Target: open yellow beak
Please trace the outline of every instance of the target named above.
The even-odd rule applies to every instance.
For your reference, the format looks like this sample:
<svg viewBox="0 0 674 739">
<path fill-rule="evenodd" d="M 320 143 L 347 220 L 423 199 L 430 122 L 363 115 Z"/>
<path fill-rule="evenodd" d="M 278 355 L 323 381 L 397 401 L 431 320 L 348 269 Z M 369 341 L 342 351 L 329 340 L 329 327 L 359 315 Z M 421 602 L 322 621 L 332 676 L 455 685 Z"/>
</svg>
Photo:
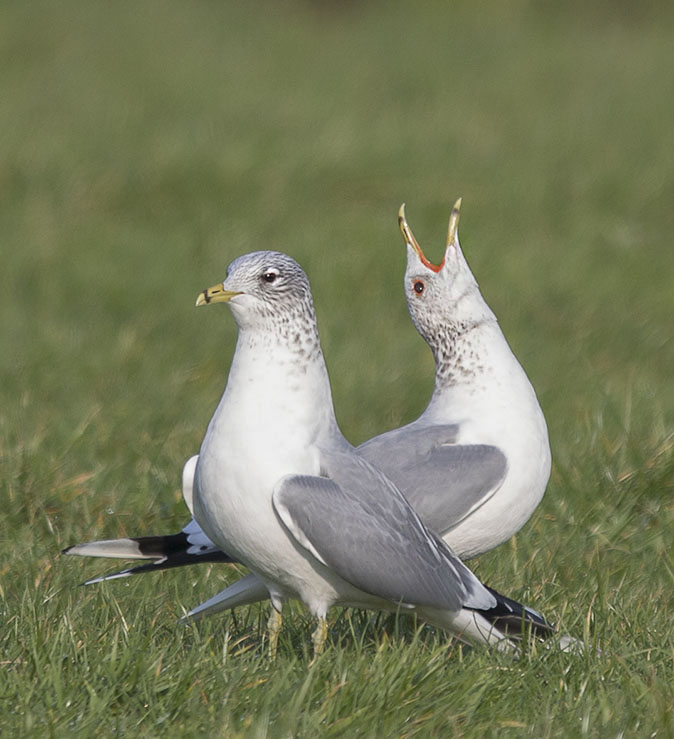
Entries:
<svg viewBox="0 0 674 739">
<path fill-rule="evenodd" d="M 433 264 L 426 258 L 408 224 L 405 215 L 405 205 L 402 204 L 398 213 L 398 219 L 399 227 L 405 243 L 410 245 L 424 265 L 436 273 L 440 271 L 444 263 L 444 255 L 441 264 L 437 266 Z M 458 229 L 462 199 L 459 198 L 454 205 L 450 216 L 446 246 L 446 250 L 451 244 L 458 243 Z"/>
<path fill-rule="evenodd" d="M 229 302 L 234 297 L 243 293 L 240 292 L 224 290 L 222 282 L 221 283 L 203 290 L 198 296 L 196 302 L 196 306 L 206 305 L 211 303 L 222 302 Z"/>
</svg>

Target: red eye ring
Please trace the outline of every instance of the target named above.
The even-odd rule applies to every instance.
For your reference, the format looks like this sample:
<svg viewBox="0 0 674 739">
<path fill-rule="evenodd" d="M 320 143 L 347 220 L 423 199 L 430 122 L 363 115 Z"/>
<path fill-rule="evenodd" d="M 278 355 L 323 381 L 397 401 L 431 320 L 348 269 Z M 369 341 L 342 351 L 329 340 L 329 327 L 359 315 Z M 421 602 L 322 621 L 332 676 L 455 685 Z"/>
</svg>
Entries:
<svg viewBox="0 0 674 739">
<path fill-rule="evenodd" d="M 425 283 L 421 280 L 416 280 L 413 285 L 413 289 L 418 295 L 422 295 L 425 289 Z"/>
</svg>

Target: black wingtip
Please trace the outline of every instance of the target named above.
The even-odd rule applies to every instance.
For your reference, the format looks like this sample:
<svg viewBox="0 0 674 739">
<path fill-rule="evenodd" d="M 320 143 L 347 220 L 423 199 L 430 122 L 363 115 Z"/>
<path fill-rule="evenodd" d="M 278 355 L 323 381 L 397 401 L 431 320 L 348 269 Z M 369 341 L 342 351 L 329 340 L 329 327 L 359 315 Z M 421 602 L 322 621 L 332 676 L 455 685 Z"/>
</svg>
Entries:
<svg viewBox="0 0 674 739">
<path fill-rule="evenodd" d="M 542 614 L 535 610 L 501 594 L 489 586 L 485 586 L 496 599 L 497 603 L 492 609 L 479 610 L 480 614 L 486 618 L 496 627 L 504 633 L 513 638 L 522 637 L 526 629 L 530 629 L 535 636 L 543 640 L 549 638 L 557 633 L 555 626 L 548 621 Z"/>
<path fill-rule="evenodd" d="M 141 558 L 152 560 L 141 565 L 110 573 L 87 580 L 81 585 L 89 585 L 108 580 L 124 578 L 135 575 L 203 563 L 232 563 L 236 561 L 224 552 L 211 546 L 193 544 L 189 535 L 182 531 L 175 534 L 156 536 L 136 537 L 107 541 L 93 542 L 83 545 L 68 546 L 60 552 L 64 554 L 75 554 L 86 556 L 136 559 Z"/>
</svg>

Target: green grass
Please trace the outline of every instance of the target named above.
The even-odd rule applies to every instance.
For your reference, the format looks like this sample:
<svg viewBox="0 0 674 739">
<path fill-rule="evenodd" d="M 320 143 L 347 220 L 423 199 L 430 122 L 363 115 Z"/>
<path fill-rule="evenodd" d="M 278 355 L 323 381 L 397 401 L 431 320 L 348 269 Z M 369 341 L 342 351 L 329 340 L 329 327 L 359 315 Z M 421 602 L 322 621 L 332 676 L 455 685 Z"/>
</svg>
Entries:
<svg viewBox="0 0 674 739">
<path fill-rule="evenodd" d="M 674 101 L 671 84 L 673 13 L 668 4 L 436 3 L 236 2 L 88 3 L 4 3 L 0 9 L 0 493 L 1 595 L 0 733 L 9 736 L 513 736 L 674 736 L 674 438 L 672 317 L 674 313 Z M 182 462 L 195 452 L 225 382 L 236 329 L 226 310 L 194 311 L 197 292 L 223 277 L 229 260 L 252 249 L 277 248 L 297 258 L 311 277 L 338 416 L 346 436 L 355 443 L 416 417 L 432 389 L 433 360 L 407 317 L 401 285 L 405 257 L 395 218 L 402 200 L 416 235 L 431 257 L 439 257 L 451 202 L 464 196 L 461 232 L 464 250 L 510 342 L 536 386 L 550 429 L 555 466 L 544 502 L 517 538 L 472 564 L 483 580 L 539 608 L 566 631 L 601 645 L 604 655 L 576 657 L 539 649 L 518 659 L 457 647 L 440 634 L 405 620 L 335 610 L 329 650 L 309 668 L 310 619 L 297 607 L 287 616 L 276 664 L 268 663 L 262 640 L 266 608 L 242 609 L 187 629 L 175 624 L 182 611 L 209 597 L 238 573 L 217 566 L 82 589 L 75 585 L 106 566 L 59 557 L 61 547 L 88 539 L 175 530 L 187 519 L 178 488 Z"/>
</svg>

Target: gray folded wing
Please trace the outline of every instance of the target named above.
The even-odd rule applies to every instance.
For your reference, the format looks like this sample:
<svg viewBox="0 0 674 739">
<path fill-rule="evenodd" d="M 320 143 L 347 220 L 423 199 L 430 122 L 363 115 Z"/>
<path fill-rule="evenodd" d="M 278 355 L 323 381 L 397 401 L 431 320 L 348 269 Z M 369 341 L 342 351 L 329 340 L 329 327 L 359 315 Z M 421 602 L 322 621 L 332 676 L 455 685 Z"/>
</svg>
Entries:
<svg viewBox="0 0 674 739">
<path fill-rule="evenodd" d="M 411 424 L 373 438 L 358 447 L 357 452 L 375 466 L 384 471 L 400 490 L 423 521 L 435 532 L 443 536 L 491 497 L 501 485 L 507 472 L 507 458 L 497 447 L 488 445 L 456 445 L 458 425 L 423 425 Z"/>
<path fill-rule="evenodd" d="M 428 531 L 397 489 L 382 473 L 356 454 L 322 453 L 321 460 L 325 476 L 289 475 L 278 482 L 272 499 L 276 511 L 295 539 L 345 580 L 361 590 L 396 603 L 420 605 L 457 611 L 478 592 L 477 600 L 491 603 L 491 596 L 440 540 Z"/>
</svg>

